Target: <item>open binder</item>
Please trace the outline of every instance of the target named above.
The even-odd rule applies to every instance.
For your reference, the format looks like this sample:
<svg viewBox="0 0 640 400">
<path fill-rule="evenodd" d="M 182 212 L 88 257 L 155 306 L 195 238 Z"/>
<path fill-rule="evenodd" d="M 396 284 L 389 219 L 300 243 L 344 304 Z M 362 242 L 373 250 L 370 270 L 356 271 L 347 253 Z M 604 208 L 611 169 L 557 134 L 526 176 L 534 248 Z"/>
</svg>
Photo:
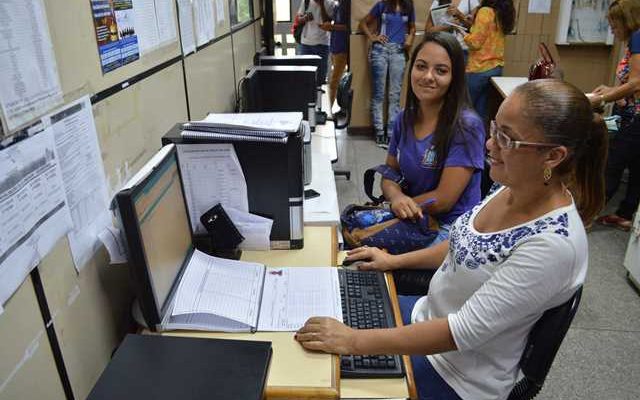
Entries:
<svg viewBox="0 0 640 400">
<path fill-rule="evenodd" d="M 151 330 L 196 329 L 234 332 L 264 330 L 296 331 L 311 315 L 322 315 L 342 319 L 338 276 L 335 268 L 313 268 L 312 274 L 309 268 L 268 268 L 260 264 L 229 260 L 213 257 L 193 249 L 190 226 L 181 184 L 175 145 L 171 144 L 161 149 L 124 187 L 115 197 L 118 215 L 127 243 L 131 276 L 145 322 Z"/>
</svg>

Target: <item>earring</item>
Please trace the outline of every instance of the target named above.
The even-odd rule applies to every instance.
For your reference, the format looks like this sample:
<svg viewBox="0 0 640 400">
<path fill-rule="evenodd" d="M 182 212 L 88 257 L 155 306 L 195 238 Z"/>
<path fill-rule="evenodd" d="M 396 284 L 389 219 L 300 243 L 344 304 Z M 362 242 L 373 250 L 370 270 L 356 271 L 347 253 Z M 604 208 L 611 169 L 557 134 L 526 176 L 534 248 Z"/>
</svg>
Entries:
<svg viewBox="0 0 640 400">
<path fill-rule="evenodd" d="M 544 185 L 549 185 L 549 182 L 552 176 L 552 172 L 551 168 L 547 167 L 546 166 L 543 172 Z"/>
</svg>

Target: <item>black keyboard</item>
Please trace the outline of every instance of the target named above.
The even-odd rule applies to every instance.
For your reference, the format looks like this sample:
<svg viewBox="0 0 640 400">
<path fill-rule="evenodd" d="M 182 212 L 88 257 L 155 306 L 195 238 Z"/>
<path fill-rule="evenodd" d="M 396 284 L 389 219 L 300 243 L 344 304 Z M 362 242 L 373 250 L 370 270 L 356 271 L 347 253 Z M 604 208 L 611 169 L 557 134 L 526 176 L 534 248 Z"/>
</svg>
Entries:
<svg viewBox="0 0 640 400">
<path fill-rule="evenodd" d="M 358 329 L 388 328 L 395 327 L 395 323 L 385 280 L 383 272 L 364 271 L 340 269 L 339 274 L 343 319 L 344 323 L 353 328 Z M 404 376 L 403 366 L 401 357 L 397 355 L 342 355 L 341 360 L 341 378 L 367 378 L 400 377 Z"/>
</svg>

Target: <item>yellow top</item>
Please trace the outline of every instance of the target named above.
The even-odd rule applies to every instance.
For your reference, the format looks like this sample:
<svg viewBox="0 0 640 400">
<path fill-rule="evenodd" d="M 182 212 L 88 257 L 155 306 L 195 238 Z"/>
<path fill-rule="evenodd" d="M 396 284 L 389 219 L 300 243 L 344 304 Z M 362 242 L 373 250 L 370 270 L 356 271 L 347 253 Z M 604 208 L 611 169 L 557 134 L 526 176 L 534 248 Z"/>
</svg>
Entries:
<svg viewBox="0 0 640 400">
<path fill-rule="evenodd" d="M 477 12 L 470 33 L 464 36 L 464 40 L 469 48 L 469 57 L 466 72 L 484 72 L 499 66 L 504 66 L 504 58 L 505 36 L 501 28 L 498 23 L 494 9 L 490 7 L 482 7 Z"/>
</svg>

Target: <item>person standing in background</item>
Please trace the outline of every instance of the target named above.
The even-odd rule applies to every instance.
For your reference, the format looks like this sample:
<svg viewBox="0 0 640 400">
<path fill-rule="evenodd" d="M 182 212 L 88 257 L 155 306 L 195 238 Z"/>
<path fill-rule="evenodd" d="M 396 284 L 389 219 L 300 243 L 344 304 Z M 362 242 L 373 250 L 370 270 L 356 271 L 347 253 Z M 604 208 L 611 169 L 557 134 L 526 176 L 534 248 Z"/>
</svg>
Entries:
<svg viewBox="0 0 640 400">
<path fill-rule="evenodd" d="M 479 6 L 479 0 L 433 0 L 431 6 L 431 10 L 442 5 L 450 4 L 447 13 L 451 18 L 452 22 L 466 28 L 470 27 L 472 23 L 474 10 Z M 435 25 L 430 12 L 425 24 L 425 32 L 447 31 L 455 35 L 463 50 L 466 64 L 468 57 L 468 47 L 464 41 L 464 35 L 460 30 L 456 29 L 450 25 Z"/>
<path fill-rule="evenodd" d="M 331 18 L 330 12 L 333 11 L 332 0 L 309 0 L 308 3 L 302 0 L 299 7 L 297 18 L 305 21 L 301 37 L 301 42 L 297 45 L 296 52 L 299 55 L 317 55 L 321 57 L 321 61 L 319 75 L 319 80 L 323 85 L 326 80 L 329 52 L 329 33 L 321 29 L 321 25 L 326 22 L 330 22 Z M 305 3 L 309 6 L 305 10 Z"/>
<path fill-rule="evenodd" d="M 605 103 L 615 101 L 614 113 L 621 117 L 621 124 L 617 134 L 611 139 L 605 176 L 607 202 L 613 197 L 619 186 L 624 169 L 629 167 L 629 180 L 625 196 L 615 213 L 599 217 L 596 221 L 604 225 L 610 225 L 622 230 L 629 231 L 632 225 L 632 217 L 636 210 L 640 201 L 640 0 L 616 0 L 611 3 L 608 13 L 609 23 L 616 38 L 622 41 L 627 41 L 626 53 L 619 63 L 616 72 L 616 76 L 619 84 L 615 87 L 599 86 L 588 96 L 592 105 L 602 107 Z"/>
<path fill-rule="evenodd" d="M 474 18 L 470 33 L 464 36 L 464 40 L 469 49 L 469 57 L 467 67 L 467 82 L 472 103 L 477 113 L 486 121 L 487 115 L 487 99 L 491 77 L 501 76 L 504 62 L 505 35 L 512 31 L 515 23 L 515 12 L 512 0 L 482 0 Z"/>
<path fill-rule="evenodd" d="M 350 17 L 350 10 L 351 4 L 350 0 L 338 0 L 334 3 L 333 12 L 333 24 L 330 22 L 323 22 L 320 26 L 321 29 L 330 33 L 330 49 L 332 69 L 329 81 L 329 91 L 330 111 L 336 98 L 337 88 L 339 80 L 347 65 L 348 57 L 348 28 Z"/>
<path fill-rule="evenodd" d="M 371 115 L 377 144 L 384 147 L 388 147 L 388 137 L 385 133 L 385 125 L 383 121 L 383 107 L 387 76 L 389 74 L 389 87 L 387 123 L 387 131 L 390 135 L 392 128 L 392 124 L 400 108 L 400 96 L 407 55 L 412 46 L 415 35 L 415 12 L 412 0 L 381 0 L 375 4 L 369 12 L 359 23 L 359 27 L 367 36 L 372 43 L 369 53 L 369 61 L 371 66 L 372 84 Z M 372 32 L 369 26 L 377 21 L 378 29 L 377 33 Z"/>
</svg>

